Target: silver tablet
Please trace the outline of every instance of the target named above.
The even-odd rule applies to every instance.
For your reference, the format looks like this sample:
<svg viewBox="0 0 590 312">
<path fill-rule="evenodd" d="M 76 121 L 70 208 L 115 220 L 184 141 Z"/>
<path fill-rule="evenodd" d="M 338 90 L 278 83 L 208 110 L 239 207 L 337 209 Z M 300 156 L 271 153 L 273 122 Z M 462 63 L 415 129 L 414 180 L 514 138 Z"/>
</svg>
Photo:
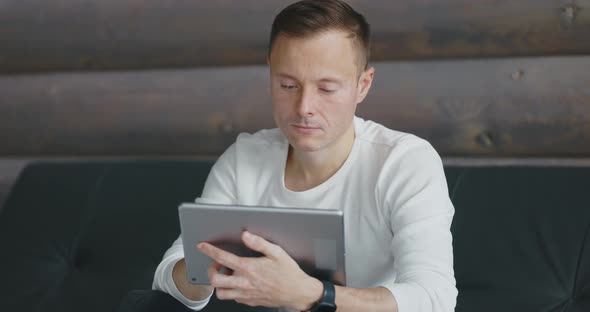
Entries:
<svg viewBox="0 0 590 312">
<path fill-rule="evenodd" d="M 241 240 L 241 231 L 246 230 L 280 246 L 293 258 L 306 273 L 322 280 L 329 280 L 339 285 L 346 286 L 345 269 L 344 228 L 343 211 L 336 210 L 293 208 L 284 208 L 226 205 L 216 205 L 192 203 L 184 203 L 179 208 L 179 213 L 185 257 L 188 282 L 200 285 L 209 284 L 207 269 L 213 263 L 212 259 L 198 251 L 197 244 L 201 242 L 208 242 L 222 249 L 243 257 L 255 257 L 260 255 L 244 246 Z"/>
</svg>

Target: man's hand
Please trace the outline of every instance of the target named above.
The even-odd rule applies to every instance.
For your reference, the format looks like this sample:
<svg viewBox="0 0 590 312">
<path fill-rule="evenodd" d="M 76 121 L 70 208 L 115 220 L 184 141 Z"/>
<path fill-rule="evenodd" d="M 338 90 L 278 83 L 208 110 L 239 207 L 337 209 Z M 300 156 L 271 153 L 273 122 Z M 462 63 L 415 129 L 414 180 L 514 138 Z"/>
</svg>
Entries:
<svg viewBox="0 0 590 312">
<path fill-rule="evenodd" d="M 280 307 L 302 311 L 309 310 L 315 301 L 319 300 L 323 292 L 323 286 L 320 281 L 306 274 L 290 256 L 279 246 L 271 243 L 260 237 L 245 231 L 241 237 L 247 247 L 264 255 L 263 257 L 252 258 L 240 257 L 220 249 L 208 243 L 199 243 L 198 249 L 213 259 L 214 263 L 209 267 L 208 274 L 211 285 L 215 287 L 217 297 L 222 300 L 233 300 L 251 306 Z M 233 271 L 230 276 L 219 272 L 223 266 Z"/>
</svg>

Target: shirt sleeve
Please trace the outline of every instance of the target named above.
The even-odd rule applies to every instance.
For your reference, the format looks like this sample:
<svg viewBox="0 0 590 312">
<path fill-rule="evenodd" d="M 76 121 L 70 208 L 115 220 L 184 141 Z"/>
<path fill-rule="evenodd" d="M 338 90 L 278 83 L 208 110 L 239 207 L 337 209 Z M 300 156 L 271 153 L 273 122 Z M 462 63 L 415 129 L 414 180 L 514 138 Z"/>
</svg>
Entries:
<svg viewBox="0 0 590 312">
<path fill-rule="evenodd" d="M 190 300 L 184 296 L 182 294 L 177 288 L 172 277 L 172 272 L 175 264 L 180 260 L 184 258 L 184 254 L 181 237 L 179 237 L 167 251 L 164 256 L 162 261 L 158 266 L 155 273 L 152 289 L 162 291 L 171 295 L 192 310 L 198 311 L 204 308 L 208 303 L 213 293 L 213 291 L 206 299 L 199 301 L 194 301 Z"/>
<path fill-rule="evenodd" d="M 231 204 L 236 202 L 235 172 L 236 154 L 235 144 L 228 148 L 213 166 L 209 174 L 202 193 L 201 197 L 196 198 L 195 202 L 214 204 Z M 175 263 L 184 258 L 184 251 L 181 237 L 179 237 L 166 252 L 161 262 L 158 266 L 155 273 L 152 289 L 156 290 L 160 290 L 169 294 L 191 309 L 197 311 L 203 309 L 208 303 L 213 293 L 213 291 L 206 300 L 198 301 L 192 301 L 185 297 L 177 288 L 172 277 L 172 273 Z"/>
<path fill-rule="evenodd" d="M 385 215 L 389 217 L 389 222 L 392 233 L 391 249 L 395 259 L 394 264 L 395 277 L 381 286 L 390 290 L 397 302 L 399 312 L 440 312 L 455 311 L 457 292 L 453 266 L 452 235 L 450 229 L 454 212 L 454 208 L 449 196 L 441 159 L 432 146 L 424 140 L 420 140 L 403 153 L 390 157 L 386 174 L 381 177 L 378 187 Z"/>
</svg>

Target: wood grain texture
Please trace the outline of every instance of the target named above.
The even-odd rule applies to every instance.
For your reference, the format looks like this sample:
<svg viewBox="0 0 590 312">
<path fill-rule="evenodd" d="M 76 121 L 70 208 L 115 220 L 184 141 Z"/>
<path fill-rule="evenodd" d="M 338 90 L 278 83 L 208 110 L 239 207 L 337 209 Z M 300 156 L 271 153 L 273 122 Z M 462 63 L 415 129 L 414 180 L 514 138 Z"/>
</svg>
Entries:
<svg viewBox="0 0 590 312">
<path fill-rule="evenodd" d="M 0 156 L 45 155 L 218 155 L 235 140 L 238 133 L 274 127 L 268 90 L 268 69 L 264 66 L 128 72 L 74 73 L 0 76 Z M 358 115 L 381 123 L 393 129 L 414 133 L 429 140 L 443 156 L 532 157 L 582 157 L 590 155 L 590 57 L 556 57 L 414 62 L 385 62 L 376 64 L 376 78 L 369 96 L 359 107 Z"/>
<path fill-rule="evenodd" d="M 185 0 L 112 0 L 90 1 L 56 0 L 48 2 L 25 0 L 2 0 L 0 4 L 0 72 L 8 73 L 21 72 L 79 70 L 107 70 L 264 64 L 271 22 L 276 14 L 292 0 L 201 1 Z M 590 54 L 590 0 L 479 0 L 401 0 L 397 1 L 355 0 L 349 2 L 369 20 L 373 30 L 373 60 L 378 61 L 444 58 L 465 58 L 511 56 L 533 56 Z"/>
</svg>

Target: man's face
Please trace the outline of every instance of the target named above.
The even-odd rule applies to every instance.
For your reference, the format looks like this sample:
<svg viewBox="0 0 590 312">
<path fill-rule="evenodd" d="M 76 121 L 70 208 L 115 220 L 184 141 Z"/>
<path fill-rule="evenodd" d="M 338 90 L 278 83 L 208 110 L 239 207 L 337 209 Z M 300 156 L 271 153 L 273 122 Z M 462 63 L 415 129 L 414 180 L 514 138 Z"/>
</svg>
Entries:
<svg viewBox="0 0 590 312">
<path fill-rule="evenodd" d="M 341 141 L 345 134 L 350 133 L 353 119 L 357 105 L 365 96 L 373 76 L 372 68 L 361 75 L 359 84 L 359 68 L 357 64 L 357 52 L 353 42 L 344 32 L 334 30 L 304 38 L 297 38 L 280 35 L 276 38 L 269 60 L 271 81 L 271 92 L 274 120 L 277 125 L 287 137 L 294 149 L 304 151 L 316 151 Z"/>
</svg>

